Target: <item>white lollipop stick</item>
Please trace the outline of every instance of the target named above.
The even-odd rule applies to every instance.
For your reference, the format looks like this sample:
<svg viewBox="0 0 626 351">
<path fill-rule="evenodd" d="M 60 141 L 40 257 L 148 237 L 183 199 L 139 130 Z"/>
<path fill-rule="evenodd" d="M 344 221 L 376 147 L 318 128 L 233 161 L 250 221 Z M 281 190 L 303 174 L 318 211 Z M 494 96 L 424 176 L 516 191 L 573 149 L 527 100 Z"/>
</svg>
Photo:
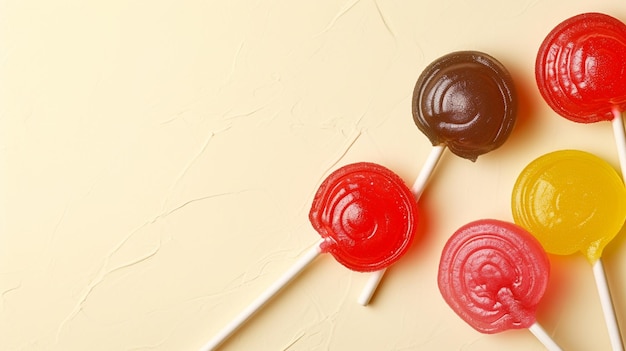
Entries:
<svg viewBox="0 0 626 351">
<path fill-rule="evenodd" d="M 622 178 L 626 177 L 626 135 L 624 129 L 624 124 L 621 112 L 616 107 L 612 110 L 614 117 L 612 121 L 613 130 L 615 141 L 617 145 L 618 155 L 620 163 Z"/>
<path fill-rule="evenodd" d="M 560 351 L 562 350 L 550 336 L 543 328 L 539 323 L 535 322 L 528 328 L 531 333 L 550 351 Z"/>
<path fill-rule="evenodd" d="M 411 189 L 417 201 L 418 201 L 422 194 L 429 179 L 433 172 L 445 149 L 445 145 L 438 145 L 433 147 Z"/>
<path fill-rule="evenodd" d="M 428 157 L 412 187 L 411 190 L 417 201 L 423 192 L 428 181 L 443 153 L 445 149 L 445 145 L 438 145 L 433 147 Z M 370 301 L 385 273 L 387 269 L 383 269 L 372 273 L 370 277 L 357 301 L 361 305 L 366 306 Z"/>
<path fill-rule="evenodd" d="M 613 351 L 624 351 L 624 346 L 621 337 L 620 332 L 611 297 L 602 260 L 598 259 L 593 265 L 593 271 L 596 284 L 600 298 L 600 300 L 612 347 Z"/>
<path fill-rule="evenodd" d="M 608 287 L 605 272 L 600 258 L 593 266 L 594 275 L 596 280 L 596 284 L 599 292 L 606 321 L 609 332 L 613 350 L 624 350 L 624 347 L 615 315 L 614 308 Z M 612 123 L 614 136 L 617 147 L 622 177 L 623 180 L 626 180 L 626 134 L 624 130 L 624 124 L 621 111 L 616 106 L 612 111 L 614 116 Z"/>
<path fill-rule="evenodd" d="M 321 244 L 324 240 L 320 240 L 315 246 L 310 249 L 286 272 L 256 299 L 242 311 L 212 339 L 199 350 L 202 351 L 211 351 L 215 349 L 220 345 L 250 318 L 256 312 L 286 285 L 290 282 L 314 260 L 321 252 Z"/>
</svg>

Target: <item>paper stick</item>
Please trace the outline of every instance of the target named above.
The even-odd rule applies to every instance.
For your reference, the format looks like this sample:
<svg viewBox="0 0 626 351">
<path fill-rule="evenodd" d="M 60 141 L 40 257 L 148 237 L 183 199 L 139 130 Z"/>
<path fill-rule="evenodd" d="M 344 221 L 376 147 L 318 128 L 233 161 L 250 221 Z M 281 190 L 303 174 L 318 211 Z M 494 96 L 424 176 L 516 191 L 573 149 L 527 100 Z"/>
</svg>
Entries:
<svg viewBox="0 0 626 351">
<path fill-rule="evenodd" d="M 624 351 L 624 346 L 621 337 L 619 327 L 617 321 L 605 272 L 601 257 L 593 264 L 593 272 L 604 316 L 613 351 Z"/>
<path fill-rule="evenodd" d="M 550 336 L 543 328 L 539 323 L 535 322 L 528 328 L 531 333 L 550 351 L 560 351 L 562 350 Z"/>
<path fill-rule="evenodd" d="M 425 188 L 428 181 L 443 153 L 445 149 L 445 145 L 438 145 L 433 147 L 411 189 L 417 201 L 418 201 Z M 383 269 L 372 273 L 357 301 L 361 305 L 366 306 L 370 301 L 385 273 L 387 269 Z"/>
<path fill-rule="evenodd" d="M 624 124 L 621 112 L 616 107 L 613 110 L 614 119 L 613 117 L 612 123 L 614 136 L 617 147 L 622 177 L 622 178 L 626 177 L 626 135 L 624 129 Z"/>
<path fill-rule="evenodd" d="M 600 259 L 593 265 L 594 275 L 600 296 L 607 326 L 610 336 L 613 350 L 624 350 L 624 347 L 615 315 L 614 308 L 606 279 L 606 276 L 601 259 Z M 614 136 L 618 152 L 622 179 L 626 181 L 626 134 L 624 130 L 624 125 L 622 113 L 616 106 L 612 111 L 614 116 L 612 123 Z"/>
<path fill-rule="evenodd" d="M 427 159 L 413 185 L 411 190 L 415 197 L 418 202 L 422 194 L 429 179 L 433 172 L 445 149 L 445 145 L 438 145 L 433 147 Z"/>
<path fill-rule="evenodd" d="M 324 240 L 320 240 L 315 246 L 310 249 L 286 272 L 241 312 L 211 340 L 200 349 L 200 351 L 211 351 L 215 349 L 220 345 L 238 329 L 256 312 L 262 307 L 277 293 L 297 276 L 302 271 L 321 253 L 320 243 Z"/>
</svg>

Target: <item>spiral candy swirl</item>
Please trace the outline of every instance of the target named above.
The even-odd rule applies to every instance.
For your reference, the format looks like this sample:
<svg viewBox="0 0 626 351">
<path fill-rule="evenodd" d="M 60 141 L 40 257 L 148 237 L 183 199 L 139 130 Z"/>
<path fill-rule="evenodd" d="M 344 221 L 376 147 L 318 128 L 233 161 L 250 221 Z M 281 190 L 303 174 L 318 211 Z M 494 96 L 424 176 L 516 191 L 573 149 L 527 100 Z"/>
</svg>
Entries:
<svg viewBox="0 0 626 351">
<path fill-rule="evenodd" d="M 543 295 L 547 285 L 549 273 L 549 262 L 545 252 L 537 240 L 522 228 L 511 223 L 489 219 L 471 222 L 457 230 L 448 241 L 444 247 L 439 267 L 438 284 L 441 293 L 447 303 L 462 319 L 479 332 L 491 334 L 514 328 L 527 328 L 534 323 L 537 305 Z"/>
<path fill-rule="evenodd" d="M 542 95 L 550 107 L 561 116 L 579 123 L 589 123 L 613 119 L 613 109 L 617 108 L 620 112 L 626 109 L 626 25 L 615 18 L 601 13 L 585 13 L 570 18 L 557 25 L 546 37 L 540 47 L 536 60 L 535 71 L 536 81 Z"/>
<path fill-rule="evenodd" d="M 434 146 L 444 144 L 456 155 L 474 161 L 481 155 L 497 148 L 503 144 L 510 134 L 515 123 L 517 110 L 517 100 L 512 79 L 505 67 L 489 55 L 475 51 L 461 51 L 448 54 L 432 62 L 421 74 L 414 89 L 412 107 L 414 121 L 419 129 L 426 135 Z"/>
<path fill-rule="evenodd" d="M 559 150 L 541 156 L 531 162 L 523 169 L 515 183 L 511 197 L 512 212 L 515 223 L 525 228 L 539 240 L 548 253 L 566 255 L 581 251 L 592 264 L 601 257 L 604 248 L 620 231 L 626 219 L 626 189 L 620 177 L 614 168 L 604 160 L 590 153 L 578 150 Z"/>
<path fill-rule="evenodd" d="M 337 170 L 327 177 L 320 186 L 315 196 L 309 216 L 312 225 L 325 240 L 321 245 L 322 251 L 332 254 L 337 261 L 352 270 L 365 272 L 383 269 L 397 261 L 409 248 L 414 238 L 417 219 L 417 204 L 415 198 L 400 177 L 385 167 L 372 163 L 363 162 L 347 165 Z"/>
</svg>

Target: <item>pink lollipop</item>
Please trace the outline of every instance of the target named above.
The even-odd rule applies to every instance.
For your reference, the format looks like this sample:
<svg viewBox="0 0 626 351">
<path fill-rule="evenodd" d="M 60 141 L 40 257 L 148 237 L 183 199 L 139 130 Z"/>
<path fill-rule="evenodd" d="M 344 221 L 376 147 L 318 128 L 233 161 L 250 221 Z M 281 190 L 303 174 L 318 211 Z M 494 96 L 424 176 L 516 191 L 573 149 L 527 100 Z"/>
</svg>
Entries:
<svg viewBox="0 0 626 351">
<path fill-rule="evenodd" d="M 614 134 L 617 142 L 622 174 L 626 176 L 626 141 L 621 113 L 626 109 L 626 25 L 615 18 L 601 13 L 585 13 L 570 18 L 557 25 L 547 36 L 539 48 L 535 68 L 536 80 L 541 94 L 550 107 L 560 115 L 570 120 L 581 123 L 591 123 L 601 121 L 612 121 Z"/>
<path fill-rule="evenodd" d="M 382 166 L 372 163 L 361 162 L 344 166 L 328 176 L 320 186 L 314 198 L 309 217 L 313 226 L 323 238 L 313 247 L 280 278 L 245 309 L 200 350 L 214 350 L 233 333 L 272 297 L 291 281 L 321 253 L 329 253 L 341 264 L 352 270 L 363 272 L 382 269 L 396 262 L 409 248 L 414 238 L 417 216 L 417 204 L 411 192 L 398 175 Z"/>
<path fill-rule="evenodd" d="M 509 136 L 516 121 L 517 101 L 513 81 L 509 73 L 502 64 L 487 54 L 475 51 L 461 51 L 447 54 L 431 63 L 422 73 L 415 85 L 412 110 L 414 122 L 420 131 L 428 137 L 432 144 L 433 148 L 412 187 L 415 197 L 419 199 L 445 148 L 449 148 L 452 153 L 463 158 L 474 161 L 480 156 L 501 146 Z M 384 269 L 373 274 L 357 301 L 363 305 L 368 304 L 384 274 Z"/>
<path fill-rule="evenodd" d="M 538 241 L 530 234 L 520 227 L 511 223 L 496 220 L 484 219 L 467 224 L 459 229 L 450 237 L 443 250 L 439 267 L 438 286 L 445 301 L 462 319 L 479 332 L 491 334 L 511 329 L 529 328 L 548 349 L 555 350 L 560 349 L 538 324 L 535 317 L 538 304 L 543 296 L 548 282 L 550 265 L 547 255 Z"/>
</svg>

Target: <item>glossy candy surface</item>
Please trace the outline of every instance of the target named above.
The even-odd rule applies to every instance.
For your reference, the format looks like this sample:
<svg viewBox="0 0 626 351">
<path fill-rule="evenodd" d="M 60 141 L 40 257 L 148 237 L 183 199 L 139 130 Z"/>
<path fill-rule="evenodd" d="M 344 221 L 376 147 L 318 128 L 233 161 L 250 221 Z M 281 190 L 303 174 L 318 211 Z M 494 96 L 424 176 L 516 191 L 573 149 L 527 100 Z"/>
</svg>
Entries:
<svg viewBox="0 0 626 351">
<path fill-rule="evenodd" d="M 456 155 L 474 161 L 481 155 L 497 148 L 503 144 L 510 134 L 515 123 L 517 110 L 517 101 L 511 76 L 503 65 L 487 54 L 474 51 L 462 51 L 448 54 L 432 62 L 421 74 L 414 89 L 412 107 L 413 117 L 417 126 L 429 139 L 434 146 L 444 144 Z"/>
<path fill-rule="evenodd" d="M 332 254 L 338 262 L 353 270 L 360 271 L 373 271 L 385 268 L 398 260 L 408 249 L 414 238 L 418 215 L 416 200 L 401 178 L 385 167 L 372 163 L 361 162 L 348 165 L 337 170 L 327 177 L 320 186 L 315 196 L 309 216 L 312 225 L 325 240 L 321 245 L 322 251 Z"/>
<path fill-rule="evenodd" d="M 438 284 L 440 292 L 447 303 L 462 319 L 479 332 L 492 334 L 510 329 L 527 328 L 534 323 L 537 306 L 545 291 L 549 276 L 549 263 L 546 253 L 537 240 L 523 228 L 508 222 L 486 219 L 467 224 L 459 229 L 450 237 L 443 250 L 439 267 Z"/>
<path fill-rule="evenodd" d="M 581 251 L 592 264 L 600 257 L 604 248 L 617 234 L 622 227 L 626 218 L 626 191 L 621 179 L 612 166 L 598 157 L 586 152 L 575 150 L 562 150 L 543 155 L 530 163 L 520 174 L 514 186 L 512 197 L 512 209 L 515 222 L 529 231 L 540 241 L 547 252 L 562 255 L 570 254 Z"/>
<path fill-rule="evenodd" d="M 536 81 L 542 95 L 551 108 L 562 116 L 576 122 L 587 123 L 614 119 L 612 109 L 616 108 L 620 111 L 626 110 L 626 25 L 615 18 L 601 13 L 585 13 L 567 19 L 554 28 L 547 36 L 539 48 L 535 67 Z"/>
</svg>

